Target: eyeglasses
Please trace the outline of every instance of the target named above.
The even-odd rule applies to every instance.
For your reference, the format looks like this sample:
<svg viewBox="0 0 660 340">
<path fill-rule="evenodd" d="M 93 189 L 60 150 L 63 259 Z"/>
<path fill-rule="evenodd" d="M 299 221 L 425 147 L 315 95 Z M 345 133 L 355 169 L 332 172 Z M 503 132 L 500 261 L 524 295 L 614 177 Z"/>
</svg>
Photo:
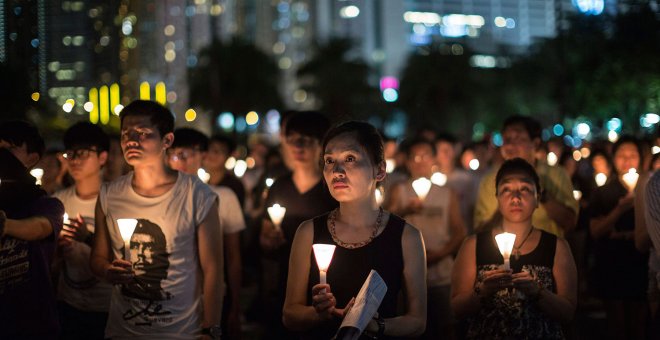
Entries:
<svg viewBox="0 0 660 340">
<path fill-rule="evenodd" d="M 64 158 L 68 160 L 74 160 L 76 159 L 85 160 L 90 157 L 90 152 L 97 152 L 97 148 L 79 148 L 81 149 L 70 150 L 66 150 L 64 154 L 63 155 Z"/>
<path fill-rule="evenodd" d="M 192 157 L 200 151 L 199 149 L 192 149 L 190 150 L 185 150 L 177 152 L 169 152 L 168 156 L 171 161 L 176 162 L 184 162 Z"/>
</svg>

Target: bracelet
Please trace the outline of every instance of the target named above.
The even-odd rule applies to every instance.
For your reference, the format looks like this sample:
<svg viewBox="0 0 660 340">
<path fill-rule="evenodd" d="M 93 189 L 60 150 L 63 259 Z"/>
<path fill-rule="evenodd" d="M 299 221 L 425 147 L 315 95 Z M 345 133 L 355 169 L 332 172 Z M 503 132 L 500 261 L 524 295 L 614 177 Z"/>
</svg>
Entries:
<svg viewBox="0 0 660 340">
<path fill-rule="evenodd" d="M 4 235 L 4 232 L 6 220 L 7 218 L 5 212 L 2 210 L 0 210 L 0 237 Z"/>
</svg>

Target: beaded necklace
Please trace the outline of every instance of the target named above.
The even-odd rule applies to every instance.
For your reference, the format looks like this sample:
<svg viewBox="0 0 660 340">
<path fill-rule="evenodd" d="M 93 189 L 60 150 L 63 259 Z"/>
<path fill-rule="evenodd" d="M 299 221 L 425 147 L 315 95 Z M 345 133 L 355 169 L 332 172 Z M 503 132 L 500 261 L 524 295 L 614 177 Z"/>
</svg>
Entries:
<svg viewBox="0 0 660 340">
<path fill-rule="evenodd" d="M 373 232 L 370 237 L 366 240 L 360 242 L 354 243 L 346 243 L 342 241 L 336 236 L 335 223 L 339 208 L 334 209 L 330 214 L 329 219 L 330 231 L 333 241 L 343 248 L 350 249 L 354 249 L 362 247 L 367 245 L 372 242 L 377 235 L 378 231 L 381 227 L 383 212 L 384 211 L 382 207 L 379 207 L 379 211 Z"/>
</svg>

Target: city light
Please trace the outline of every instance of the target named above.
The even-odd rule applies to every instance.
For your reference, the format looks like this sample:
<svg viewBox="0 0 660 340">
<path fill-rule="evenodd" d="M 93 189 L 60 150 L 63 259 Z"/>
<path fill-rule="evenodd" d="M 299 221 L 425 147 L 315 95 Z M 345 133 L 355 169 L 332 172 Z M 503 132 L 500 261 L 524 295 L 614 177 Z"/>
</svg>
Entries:
<svg viewBox="0 0 660 340">
<path fill-rule="evenodd" d="M 150 85 L 149 83 L 145 81 L 140 84 L 139 91 L 139 99 L 142 100 L 150 100 L 150 95 L 151 97 L 150 90 Z"/>
<path fill-rule="evenodd" d="M 577 124 L 576 129 L 576 134 L 582 139 L 584 139 L 589 135 L 590 131 L 590 126 L 586 123 L 582 122 L 584 123 L 581 123 Z"/>
<path fill-rule="evenodd" d="M 197 117 L 197 114 L 195 110 L 191 108 L 186 111 L 184 116 L 185 116 L 186 121 L 190 122 L 194 121 Z"/>
<path fill-rule="evenodd" d="M 394 102 L 398 100 L 398 91 L 392 88 L 387 88 L 389 89 L 385 89 L 382 93 L 384 100 L 388 102 Z"/>
<path fill-rule="evenodd" d="M 72 111 L 73 107 L 73 105 L 68 102 L 65 102 L 62 106 L 63 111 L 67 112 L 65 113 L 70 113 Z"/>
<path fill-rule="evenodd" d="M 470 65 L 474 67 L 485 68 L 493 68 L 497 66 L 496 60 L 494 56 L 486 55 L 473 55 L 470 59 Z"/>
<path fill-rule="evenodd" d="M 469 161 L 469 166 L 471 170 L 475 171 L 479 169 L 480 163 L 478 159 L 473 159 Z"/>
<path fill-rule="evenodd" d="M 564 127 L 560 124 L 555 124 L 553 127 L 553 132 L 555 136 L 562 136 L 564 133 Z"/>
<path fill-rule="evenodd" d="M 259 121 L 259 117 L 258 113 L 254 111 L 249 111 L 251 112 L 248 112 L 245 118 L 246 119 L 246 123 L 251 126 L 257 124 Z"/>
<path fill-rule="evenodd" d="M 429 12 L 417 12 L 409 11 L 405 12 L 403 16 L 405 21 L 411 23 L 418 23 L 425 24 L 430 26 L 440 24 L 442 19 L 437 13 Z"/>
<path fill-rule="evenodd" d="M 589 158 L 591 153 L 591 150 L 589 148 L 585 147 L 584 147 L 580 149 L 580 152 L 582 156 L 582 158 Z"/>
<path fill-rule="evenodd" d="M 399 82 L 397 78 L 392 76 L 385 76 L 387 77 L 382 77 L 380 81 L 380 88 L 382 92 L 386 89 L 398 89 L 399 87 Z"/>
<path fill-rule="evenodd" d="M 610 119 L 607 123 L 607 129 L 610 131 L 615 131 L 620 132 L 622 128 L 622 123 L 621 119 L 615 117 L 615 118 Z"/>
<path fill-rule="evenodd" d="M 587 15 L 599 15 L 603 13 L 605 4 L 603 0 L 572 0 L 575 7 L 581 12 Z"/>
<path fill-rule="evenodd" d="M 167 100 L 166 90 L 166 86 L 164 82 L 158 82 L 155 87 L 155 100 L 162 105 L 165 105 Z"/>
<path fill-rule="evenodd" d="M 294 101 L 298 103 L 302 103 L 306 101 L 307 99 L 307 93 L 305 90 L 301 89 L 298 89 L 294 91 L 293 96 Z"/>
<path fill-rule="evenodd" d="M 40 93 L 39 92 L 35 92 L 31 94 L 31 99 L 36 102 L 39 101 L 40 97 Z"/>
<path fill-rule="evenodd" d="M 357 17 L 360 13 L 359 7 L 352 5 L 349 6 L 346 6 L 340 9 L 340 17 L 347 19 L 353 18 Z"/>
<path fill-rule="evenodd" d="M 498 27 L 502 28 L 506 27 L 506 19 L 503 17 L 499 16 L 494 19 L 494 24 Z"/>
<path fill-rule="evenodd" d="M 551 166 L 555 166 L 557 164 L 558 160 L 558 156 L 553 152 L 549 152 L 547 155 L 547 164 Z"/>
<path fill-rule="evenodd" d="M 648 113 L 643 115 L 640 117 L 640 125 L 645 128 L 649 128 L 656 124 L 660 121 L 660 117 L 658 114 L 652 113 Z"/>
<path fill-rule="evenodd" d="M 91 111 L 89 111 L 89 121 L 94 124 L 98 123 L 99 119 L 99 115 L 98 102 L 99 104 L 98 90 L 95 88 L 91 88 L 89 91 L 89 101 L 92 105 L 91 106 Z"/>
<path fill-rule="evenodd" d="M 576 162 L 581 160 L 582 158 L 582 153 L 578 150 L 574 150 L 572 154 L 573 158 Z"/>
<path fill-rule="evenodd" d="M 234 124 L 234 117 L 232 113 L 228 112 L 224 112 L 219 115 L 217 119 L 217 123 L 219 127 L 225 130 L 230 130 L 233 128 Z"/>
<path fill-rule="evenodd" d="M 83 105 L 84 110 L 89 113 L 94 109 L 94 105 L 90 100 Z"/>
<path fill-rule="evenodd" d="M 608 140 L 613 143 L 615 143 L 619 138 L 619 136 L 617 132 L 613 130 L 610 130 L 608 133 Z"/>
<path fill-rule="evenodd" d="M 100 118 L 100 122 L 105 125 L 109 122 L 110 113 L 109 90 L 108 86 L 103 85 L 99 90 L 99 100 Z"/>
<path fill-rule="evenodd" d="M 115 114 L 118 115 L 116 107 L 117 108 L 120 104 L 120 91 L 119 86 L 116 82 L 110 86 L 110 106 Z"/>
</svg>

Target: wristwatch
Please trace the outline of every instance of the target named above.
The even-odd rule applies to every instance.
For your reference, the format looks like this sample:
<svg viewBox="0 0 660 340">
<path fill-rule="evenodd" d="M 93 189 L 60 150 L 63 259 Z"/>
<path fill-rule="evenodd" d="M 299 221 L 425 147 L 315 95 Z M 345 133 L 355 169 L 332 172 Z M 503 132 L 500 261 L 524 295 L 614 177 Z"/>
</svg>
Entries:
<svg viewBox="0 0 660 340">
<path fill-rule="evenodd" d="M 208 335 L 213 339 L 221 339 L 222 333 L 222 331 L 220 325 L 214 325 L 214 326 L 202 328 L 201 332 L 203 336 L 204 335 Z"/>
</svg>

